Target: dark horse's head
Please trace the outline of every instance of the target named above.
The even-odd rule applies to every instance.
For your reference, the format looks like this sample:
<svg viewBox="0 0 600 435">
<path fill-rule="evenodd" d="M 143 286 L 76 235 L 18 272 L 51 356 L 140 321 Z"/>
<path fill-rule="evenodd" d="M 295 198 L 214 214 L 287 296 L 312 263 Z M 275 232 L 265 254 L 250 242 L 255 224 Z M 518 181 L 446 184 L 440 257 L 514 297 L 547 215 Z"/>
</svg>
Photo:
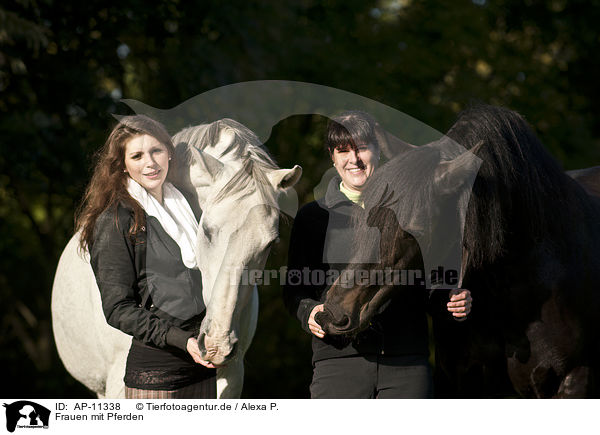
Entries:
<svg viewBox="0 0 600 435">
<path fill-rule="evenodd" d="M 440 264 L 455 256 L 454 268 L 459 268 L 461 249 L 461 232 L 459 223 L 463 222 L 470 188 L 480 163 L 479 159 L 446 136 L 436 142 L 413 149 L 390 161 L 371 176 L 363 192 L 364 203 L 366 212 L 356 214 L 354 221 L 354 252 L 359 254 L 379 252 L 379 264 L 352 263 L 328 291 L 324 311 L 317 314 L 317 320 L 330 335 L 353 335 L 365 328 L 384 303 L 399 291 L 419 291 L 428 280 L 426 271 L 434 268 L 433 264 Z M 374 227 L 379 229 L 381 238 L 373 238 L 368 229 Z"/>
<path fill-rule="evenodd" d="M 364 328 L 379 309 L 391 296 L 398 288 L 392 284 L 394 279 L 391 267 L 387 268 L 372 264 L 353 264 L 344 271 L 328 292 L 324 311 L 317 313 L 317 320 L 325 329 L 328 334 L 353 336 Z M 382 205 L 370 210 L 364 224 L 370 227 L 380 228 L 381 236 L 379 249 L 382 263 L 391 266 L 396 270 L 422 270 L 420 249 L 417 242 L 409 233 L 402 230 L 395 214 L 391 208 Z M 404 252 L 404 256 L 396 256 L 400 252 Z"/>
</svg>

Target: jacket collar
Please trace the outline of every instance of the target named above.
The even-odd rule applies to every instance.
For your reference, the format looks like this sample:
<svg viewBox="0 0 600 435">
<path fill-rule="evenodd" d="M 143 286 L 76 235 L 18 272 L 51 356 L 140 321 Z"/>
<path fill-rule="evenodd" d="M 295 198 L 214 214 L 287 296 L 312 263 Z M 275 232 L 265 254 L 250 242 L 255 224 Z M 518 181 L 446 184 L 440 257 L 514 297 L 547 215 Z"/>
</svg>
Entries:
<svg viewBox="0 0 600 435">
<path fill-rule="evenodd" d="M 339 175 L 335 175 L 330 181 L 325 195 L 322 201 L 324 206 L 327 208 L 332 208 L 341 204 L 353 204 L 340 190 L 341 177 Z"/>
</svg>

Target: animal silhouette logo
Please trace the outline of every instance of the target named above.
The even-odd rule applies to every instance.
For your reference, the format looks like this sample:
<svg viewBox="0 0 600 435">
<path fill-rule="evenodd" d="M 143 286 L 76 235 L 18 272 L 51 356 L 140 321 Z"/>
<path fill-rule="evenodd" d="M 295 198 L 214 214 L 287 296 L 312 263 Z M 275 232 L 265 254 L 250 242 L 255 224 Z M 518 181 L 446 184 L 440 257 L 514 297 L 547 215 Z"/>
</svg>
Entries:
<svg viewBox="0 0 600 435">
<path fill-rule="evenodd" d="M 261 143 L 265 143 L 270 136 L 274 126 L 290 116 L 312 114 L 333 118 L 343 110 L 357 110 L 367 113 L 377 121 L 375 134 L 384 159 L 378 171 L 384 171 L 386 164 L 391 173 L 401 154 L 415 163 L 410 174 L 399 174 L 406 182 L 380 198 L 391 200 L 377 204 L 378 208 L 391 207 L 392 203 L 400 204 L 391 208 L 397 213 L 398 225 L 417 240 L 423 258 L 427 288 L 455 288 L 460 281 L 463 262 L 462 238 L 466 213 L 472 187 L 482 161 L 473 153 L 442 133 L 402 112 L 365 97 L 330 87 L 295 81 L 261 80 L 224 86 L 196 96 L 170 109 L 157 109 L 135 100 L 120 100 L 138 114 L 143 114 L 164 124 L 167 130 L 174 133 L 201 120 L 208 123 L 220 119 L 233 119 L 253 132 Z M 350 230 L 333 235 L 329 224 L 323 262 L 338 264 L 379 262 L 380 229 L 371 226 L 366 229 L 372 246 L 358 251 L 353 246 L 354 231 Z M 323 197 L 336 170 L 330 167 L 314 191 L 315 200 Z M 279 208 L 294 217 L 298 203 L 297 195 L 293 191 L 294 198 L 278 202 Z M 290 270 L 287 276 L 289 285 L 300 285 L 305 276 Z M 432 163 L 428 157 L 436 158 L 437 165 L 427 168 L 423 165 Z M 419 201 L 422 206 L 413 206 L 408 197 Z M 445 279 L 448 271 L 452 272 L 451 279 Z"/>
<path fill-rule="evenodd" d="M 48 428 L 50 415 L 51 411 L 43 406 L 31 401 L 22 400 L 8 404 L 2 404 L 6 409 L 6 427 L 9 432 L 14 432 L 16 428 Z"/>
</svg>

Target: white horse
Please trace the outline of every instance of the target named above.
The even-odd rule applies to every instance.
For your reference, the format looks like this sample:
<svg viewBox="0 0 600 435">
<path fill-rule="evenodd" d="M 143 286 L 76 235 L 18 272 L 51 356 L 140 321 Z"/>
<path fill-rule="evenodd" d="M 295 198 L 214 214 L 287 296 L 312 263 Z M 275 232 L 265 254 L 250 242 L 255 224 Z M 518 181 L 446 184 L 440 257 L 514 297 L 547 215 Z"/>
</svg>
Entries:
<svg viewBox="0 0 600 435">
<path fill-rule="evenodd" d="M 252 132 L 236 121 L 225 119 L 210 124 L 187 128 L 173 136 L 177 159 L 181 166 L 174 181 L 178 188 L 186 194 L 194 211 L 201 215 L 197 241 L 198 265 L 202 273 L 203 295 L 207 310 L 198 335 L 199 346 L 204 359 L 220 366 L 217 370 L 217 397 L 222 398 L 237 398 L 241 395 L 244 373 L 243 358 L 255 333 L 258 311 L 258 294 L 255 286 L 241 275 L 246 271 L 263 269 L 272 243 L 277 239 L 280 207 L 277 200 L 301 177 L 301 168 L 279 169 Z M 131 337 L 108 325 L 102 312 L 100 296 L 87 253 L 82 256 L 78 251 L 79 235 L 75 233 L 61 256 L 54 281 L 52 297 L 52 312 L 54 335 L 59 354 L 67 370 L 78 380 L 100 397 L 118 398 L 124 396 L 123 378 Z"/>
</svg>

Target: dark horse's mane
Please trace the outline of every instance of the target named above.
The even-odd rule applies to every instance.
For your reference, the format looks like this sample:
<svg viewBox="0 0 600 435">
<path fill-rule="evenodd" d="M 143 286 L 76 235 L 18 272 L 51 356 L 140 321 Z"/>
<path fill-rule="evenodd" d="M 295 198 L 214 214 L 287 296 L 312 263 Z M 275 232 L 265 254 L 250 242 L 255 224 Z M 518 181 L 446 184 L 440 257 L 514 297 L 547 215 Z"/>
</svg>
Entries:
<svg viewBox="0 0 600 435">
<path fill-rule="evenodd" d="M 523 248 L 530 248 L 542 242 L 551 242 L 556 250 L 569 256 L 573 255 L 574 241 L 569 235 L 575 227 L 583 225 L 594 213 L 589 197 L 581 187 L 564 173 L 563 169 L 544 147 L 526 121 L 516 112 L 500 107 L 481 105 L 464 111 L 449 131 L 447 135 L 469 150 L 479 142 L 484 142 L 477 155 L 483 160 L 474 185 L 465 225 L 464 244 L 471 255 L 470 266 L 477 267 L 493 262 L 507 251 L 515 240 Z"/>
</svg>

